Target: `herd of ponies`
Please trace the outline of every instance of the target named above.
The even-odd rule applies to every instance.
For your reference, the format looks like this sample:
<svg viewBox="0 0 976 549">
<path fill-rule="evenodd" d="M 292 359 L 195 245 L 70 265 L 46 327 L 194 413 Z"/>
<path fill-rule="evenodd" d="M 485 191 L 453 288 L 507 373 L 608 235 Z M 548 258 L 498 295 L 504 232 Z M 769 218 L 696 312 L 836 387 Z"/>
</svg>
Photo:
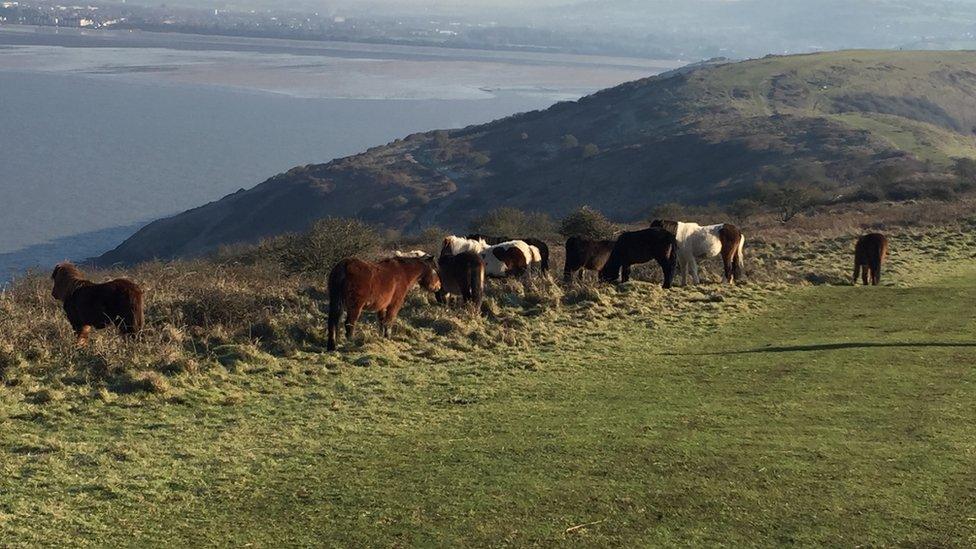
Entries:
<svg viewBox="0 0 976 549">
<path fill-rule="evenodd" d="M 547 278 L 549 269 L 549 247 L 543 240 L 530 237 L 514 238 L 472 234 L 465 237 L 447 236 L 437 257 L 424 251 L 395 252 L 393 257 L 374 262 L 354 257 L 341 260 L 332 270 L 328 278 L 329 305 L 327 350 L 335 351 L 341 317 L 345 311 L 345 338 L 352 339 L 357 322 L 364 311 L 376 312 L 383 337 L 391 337 L 393 325 L 409 291 L 418 285 L 435 294 L 439 304 L 458 299 L 480 315 L 486 278 L 530 276 L 534 269 Z M 728 223 L 703 226 L 695 223 L 655 220 L 649 228 L 621 233 L 616 240 L 592 240 L 573 236 L 565 242 L 564 280 L 571 283 L 588 270 L 597 272 L 600 280 L 611 283 L 628 281 L 632 265 L 656 261 L 662 271 L 664 289 L 670 288 L 677 272 L 681 272 L 682 284 L 687 285 L 689 273 L 693 284 L 699 284 L 698 261 L 719 256 L 723 264 L 723 282 L 733 283 L 742 277 L 745 237 L 738 228 Z M 134 282 L 124 278 L 98 283 L 87 280 L 78 268 L 67 261 L 56 266 L 52 274 L 53 284 L 52 296 L 62 304 L 79 346 L 85 345 L 92 330 L 115 326 L 124 335 L 136 334 L 144 328 L 144 291 Z M 881 233 L 861 235 L 856 244 L 853 284 L 860 276 L 864 285 L 879 285 L 882 265 L 888 254 L 888 239 Z"/>
</svg>

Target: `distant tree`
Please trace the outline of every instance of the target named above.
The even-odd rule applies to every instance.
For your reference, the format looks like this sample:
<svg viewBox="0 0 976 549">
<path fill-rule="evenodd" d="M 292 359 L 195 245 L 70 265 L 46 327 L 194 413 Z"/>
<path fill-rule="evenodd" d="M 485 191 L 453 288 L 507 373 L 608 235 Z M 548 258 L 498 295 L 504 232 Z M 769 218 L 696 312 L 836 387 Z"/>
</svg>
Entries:
<svg viewBox="0 0 976 549">
<path fill-rule="evenodd" d="M 591 143 L 589 143 L 582 148 L 581 154 L 582 158 L 587 159 L 596 156 L 600 153 L 600 149 L 598 145 Z"/>
<path fill-rule="evenodd" d="M 735 201 L 726 207 L 726 211 L 736 221 L 740 223 L 745 222 L 752 217 L 758 214 L 762 211 L 762 205 L 754 199 L 748 198 L 742 198 Z"/>
<path fill-rule="evenodd" d="M 450 139 L 449 132 L 445 130 L 439 130 L 434 132 L 434 140 L 437 147 L 442 148 L 447 147 L 450 143 Z"/>
<path fill-rule="evenodd" d="M 800 213 L 807 211 L 824 200 L 823 192 L 808 184 L 793 182 L 781 186 L 766 184 L 757 187 L 756 200 L 762 204 L 775 210 L 783 223 L 788 222 Z"/>
<path fill-rule="evenodd" d="M 963 181 L 970 182 L 976 181 L 976 159 L 963 157 L 963 158 L 953 158 L 952 172 Z"/>
<path fill-rule="evenodd" d="M 474 152 L 469 156 L 475 165 L 479 167 L 483 167 L 490 163 L 491 159 L 488 155 L 482 152 Z"/>
<path fill-rule="evenodd" d="M 472 220 L 469 227 L 472 232 L 495 236 L 547 238 L 555 233 L 555 224 L 547 214 L 536 212 L 526 212 L 512 207 L 502 207 L 488 212 L 481 216 Z"/>
<path fill-rule="evenodd" d="M 588 206 L 582 206 L 562 219 L 560 222 L 558 231 L 561 236 L 568 238 L 574 236 L 597 240 L 611 239 L 617 231 L 617 226 L 611 222 L 600 212 Z"/>
<path fill-rule="evenodd" d="M 573 149 L 579 146 L 579 141 L 573 134 L 567 134 L 563 136 L 561 144 L 564 149 Z"/>
<path fill-rule="evenodd" d="M 677 221 L 688 220 L 687 214 L 689 209 L 683 204 L 673 202 L 656 205 L 650 211 L 646 221 L 651 222 L 658 219 Z"/>
</svg>

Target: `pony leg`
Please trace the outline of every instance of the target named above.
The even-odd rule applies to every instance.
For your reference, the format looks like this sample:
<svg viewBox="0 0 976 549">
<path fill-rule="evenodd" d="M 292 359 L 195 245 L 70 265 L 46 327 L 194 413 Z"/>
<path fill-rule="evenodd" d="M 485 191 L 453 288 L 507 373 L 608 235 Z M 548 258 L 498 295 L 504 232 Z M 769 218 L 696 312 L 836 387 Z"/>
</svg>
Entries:
<svg viewBox="0 0 976 549">
<path fill-rule="evenodd" d="M 399 307 L 395 305 L 392 305 L 386 309 L 383 322 L 384 330 L 384 337 L 392 340 L 393 332 L 393 328 L 399 311 Z"/>
<path fill-rule="evenodd" d="M 345 331 L 347 340 L 351 340 L 354 334 L 355 326 L 359 319 L 365 306 L 361 304 L 352 307 L 348 307 L 347 314 L 345 321 Z"/>
<path fill-rule="evenodd" d="M 865 286 L 869 284 L 869 279 L 870 267 L 864 267 L 862 270 L 862 282 Z"/>
<path fill-rule="evenodd" d="M 872 268 L 872 285 L 879 285 L 881 276 L 881 268 L 880 264 Z"/>
<path fill-rule="evenodd" d="M 631 267 L 630 265 L 626 265 L 622 267 L 622 282 L 626 283 L 630 280 Z"/>
<path fill-rule="evenodd" d="M 671 277 L 673 276 L 673 271 L 669 273 L 669 262 L 665 260 L 659 259 L 657 261 L 662 270 L 663 278 L 663 282 L 662 286 L 664 289 L 668 289 L 671 287 L 672 283 Z"/>
<path fill-rule="evenodd" d="M 89 338 L 92 328 L 90 325 L 84 325 L 76 330 L 76 347 L 85 347 L 88 343 Z"/>
<path fill-rule="evenodd" d="M 857 263 L 855 263 L 853 275 L 852 280 L 852 285 L 856 286 L 858 278 L 859 278 L 861 269 L 861 265 Z"/>
<path fill-rule="evenodd" d="M 697 261 L 693 259 L 689 261 L 690 267 L 693 283 L 693 284 L 698 285 L 700 284 L 700 279 L 697 262 Z"/>
</svg>

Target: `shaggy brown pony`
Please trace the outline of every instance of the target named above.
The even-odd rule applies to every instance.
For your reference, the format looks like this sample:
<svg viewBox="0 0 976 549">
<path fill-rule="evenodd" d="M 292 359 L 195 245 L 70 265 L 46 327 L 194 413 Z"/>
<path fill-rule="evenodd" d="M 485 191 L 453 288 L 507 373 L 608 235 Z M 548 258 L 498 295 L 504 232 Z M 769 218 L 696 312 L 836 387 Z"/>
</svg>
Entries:
<svg viewBox="0 0 976 549">
<path fill-rule="evenodd" d="M 864 285 L 868 285 L 869 281 L 873 285 L 880 284 L 881 268 L 889 252 L 888 239 L 881 233 L 871 233 L 862 236 L 858 239 L 855 249 L 855 263 L 852 283 L 855 285 L 860 274 Z"/>
<path fill-rule="evenodd" d="M 117 279 L 102 283 L 95 283 L 85 279 L 80 270 L 68 261 L 57 265 L 52 274 L 53 283 L 52 296 L 63 303 L 63 307 L 70 323 L 76 334 L 76 343 L 81 346 L 87 343 L 91 330 L 115 325 L 123 335 L 134 335 L 143 329 L 144 321 L 143 292 L 139 286 L 127 279 Z"/>
<path fill-rule="evenodd" d="M 437 292 L 437 298 L 439 303 L 446 303 L 449 296 L 453 295 L 460 296 L 463 302 L 472 306 L 475 311 L 480 311 L 483 297 L 485 278 L 485 265 L 480 256 L 476 253 L 469 251 L 455 255 L 443 254 L 438 258 L 438 273 L 442 284 L 441 290 Z"/>
<path fill-rule="evenodd" d="M 591 240 L 576 236 L 572 236 L 565 243 L 565 254 L 564 279 L 567 283 L 572 281 L 578 271 L 582 279 L 583 270 L 599 271 L 603 268 L 610 256 L 615 244 L 614 240 Z"/>
<path fill-rule="evenodd" d="M 342 260 L 332 269 L 328 280 L 330 301 L 329 305 L 327 350 L 335 350 L 339 322 L 342 312 L 346 310 L 345 330 L 347 340 L 353 337 L 355 325 L 364 310 L 375 311 L 378 316 L 384 338 L 392 336 L 392 326 L 409 290 L 418 284 L 433 292 L 439 291 L 441 286 L 433 257 L 419 258 L 393 258 L 374 263 L 352 258 Z"/>
</svg>

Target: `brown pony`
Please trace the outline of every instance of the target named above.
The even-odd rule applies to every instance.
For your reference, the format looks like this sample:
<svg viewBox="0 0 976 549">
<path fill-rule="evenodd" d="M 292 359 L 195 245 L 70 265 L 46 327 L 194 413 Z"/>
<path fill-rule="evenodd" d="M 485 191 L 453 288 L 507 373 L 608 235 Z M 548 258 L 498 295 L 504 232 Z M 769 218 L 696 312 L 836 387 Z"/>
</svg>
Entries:
<svg viewBox="0 0 976 549">
<path fill-rule="evenodd" d="M 565 254 L 564 279 L 567 283 L 572 281 L 578 271 L 582 279 L 583 270 L 599 271 L 603 268 L 610 256 L 615 244 L 614 240 L 591 240 L 576 236 L 572 236 L 565 243 Z"/>
<path fill-rule="evenodd" d="M 384 337 L 391 337 L 393 324 L 408 292 L 418 283 L 429 291 L 437 292 L 441 285 L 433 258 L 393 258 L 374 263 L 352 258 L 342 260 L 332 270 L 328 279 L 330 301 L 329 305 L 327 350 L 335 350 L 339 320 L 343 310 L 347 311 L 345 323 L 346 339 L 352 339 L 355 326 L 363 310 L 376 311 Z"/>
<path fill-rule="evenodd" d="M 467 251 L 456 255 L 445 254 L 440 256 L 438 260 L 438 273 L 442 282 L 441 290 L 437 292 L 437 298 L 439 303 L 446 303 L 449 296 L 454 295 L 460 296 L 464 303 L 472 305 L 475 311 L 480 311 L 483 298 L 485 279 L 485 263 L 476 252 Z"/>
<path fill-rule="evenodd" d="M 85 279 L 80 270 L 68 261 L 56 266 L 52 274 L 53 283 L 52 296 L 63 303 L 63 307 L 70 323 L 76 334 L 76 343 L 81 346 L 86 345 L 91 330 L 115 325 L 123 335 L 132 335 L 142 330 L 144 323 L 143 292 L 139 286 L 127 279 L 117 279 L 102 283 L 95 283 Z"/>
<path fill-rule="evenodd" d="M 855 249 L 855 263 L 852 283 L 855 285 L 860 274 L 864 285 L 868 285 L 869 279 L 872 285 L 880 284 L 881 267 L 889 252 L 888 239 L 881 233 L 871 233 L 862 236 L 858 239 Z"/>
</svg>

